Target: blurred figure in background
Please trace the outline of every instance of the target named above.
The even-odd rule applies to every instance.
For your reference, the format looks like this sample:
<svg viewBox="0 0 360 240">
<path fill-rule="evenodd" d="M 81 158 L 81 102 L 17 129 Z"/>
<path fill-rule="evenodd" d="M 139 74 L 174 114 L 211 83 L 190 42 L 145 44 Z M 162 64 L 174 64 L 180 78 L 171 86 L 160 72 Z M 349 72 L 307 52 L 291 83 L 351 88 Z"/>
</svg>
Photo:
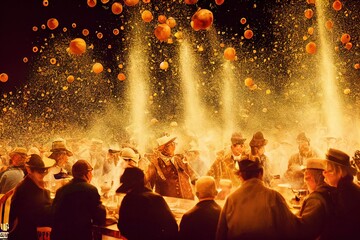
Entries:
<svg viewBox="0 0 360 240">
<path fill-rule="evenodd" d="M 96 187 L 90 184 L 92 177 L 92 173 L 93 169 L 87 161 L 83 160 L 78 160 L 72 167 L 72 171 L 73 179 L 68 183 L 57 190 L 53 203 L 52 208 L 54 219 L 53 227 L 51 235 L 51 239 L 56 240 L 79 240 L 77 239 L 86 240 L 92 240 L 92 224 L 102 225 L 105 223 L 106 215 L 106 211 L 105 206 L 101 203 L 100 196 Z"/>
<path fill-rule="evenodd" d="M 356 150 L 354 154 L 354 155 L 353 159 L 354 163 L 355 166 L 354 166 L 357 170 L 356 179 L 359 185 L 360 183 L 360 150 Z"/>
<path fill-rule="evenodd" d="M 216 197 L 217 200 L 225 200 L 228 195 L 232 192 L 233 184 L 232 186 L 232 181 L 228 179 L 221 179 L 219 183 L 218 189 L 219 187 L 219 192 Z"/>
<path fill-rule="evenodd" d="M 3 172 L 0 173 L 0 194 L 4 194 L 15 187 L 19 182 L 21 182 L 24 177 L 26 173 L 25 166 L 25 161 L 26 161 L 28 157 L 26 148 L 20 147 L 16 147 L 9 153 L 10 161 L 10 166 L 6 168 Z"/>
<path fill-rule="evenodd" d="M 305 162 L 304 181 L 310 194 L 305 198 L 302 205 L 299 213 L 300 219 L 300 229 L 299 233 L 300 239 L 336 239 L 333 232 L 336 227 L 335 220 L 335 205 L 334 201 L 335 197 L 335 188 L 325 183 L 323 173 L 325 166 L 325 160 L 321 159 L 309 158 Z"/>
<path fill-rule="evenodd" d="M 199 201 L 194 207 L 185 213 L 182 217 L 180 224 L 180 239 L 183 240 L 193 239 L 200 240 L 214 240 L 216 235 L 216 230 L 221 208 L 214 200 L 217 194 L 216 184 L 214 178 L 210 176 L 201 176 L 197 181 L 195 185 L 195 189 L 196 195 Z"/>
<path fill-rule="evenodd" d="M 162 196 L 153 192 L 145 186 L 144 178 L 145 176 L 142 170 L 136 167 L 128 167 L 124 172 L 120 179 L 121 185 L 117 190 L 118 193 L 124 193 L 126 194 L 122 201 L 119 211 L 119 219 L 117 224 L 122 236 L 123 236 L 130 240 L 142 240 L 146 239 L 163 240 L 174 240 L 178 239 L 178 226 L 174 217 L 168 205 Z"/>
<path fill-rule="evenodd" d="M 263 165 L 257 160 L 254 161 L 246 159 L 239 162 L 239 175 L 243 181 L 240 187 L 228 196 L 221 212 L 217 230 L 216 239 L 220 240 L 227 239 L 292 239 L 296 230 L 296 218 L 290 210 L 285 200 L 280 193 L 265 186 L 263 180 Z"/>
<path fill-rule="evenodd" d="M 146 173 L 146 179 L 151 188 L 154 188 L 156 192 L 164 196 L 189 199 L 194 199 L 194 195 L 192 185 L 197 180 L 198 176 L 188 163 L 186 158 L 181 154 L 175 154 L 176 143 L 175 142 L 176 137 L 164 136 L 157 139 L 158 146 L 153 155 L 149 156 L 151 162 Z"/>
<path fill-rule="evenodd" d="M 45 157 L 41 158 L 38 154 L 32 154 L 29 159 L 25 164 L 28 175 L 17 185 L 13 196 L 10 209 L 10 218 L 11 230 L 9 234 L 9 239 L 14 240 L 37 240 L 37 227 L 44 226 L 51 226 L 51 205 L 50 192 L 45 187 L 44 177 L 48 172 L 49 168 L 55 164 L 55 160 Z"/>
<path fill-rule="evenodd" d="M 350 156 L 344 152 L 331 148 L 326 152 L 326 164 L 325 171 L 323 172 L 326 182 L 331 186 L 336 187 L 336 197 L 335 201 L 336 205 L 336 209 L 335 213 L 337 222 L 336 227 L 336 232 L 334 235 L 334 239 L 352 239 L 353 237 L 358 235 L 358 231 L 360 228 L 360 223 L 359 219 L 360 213 L 360 186 L 355 183 L 353 177 L 356 173 L 356 169 L 350 164 Z"/>
<path fill-rule="evenodd" d="M 240 184 L 240 180 L 236 172 L 238 167 L 237 162 L 241 160 L 244 157 L 246 148 L 245 147 L 245 143 L 246 139 L 242 135 L 242 134 L 238 132 L 234 132 L 231 137 L 231 145 L 230 149 L 220 151 L 217 155 L 217 157 L 207 173 L 207 175 L 214 177 L 218 186 L 222 178 L 223 179 L 230 179 L 234 187 L 238 187 Z"/>
<path fill-rule="evenodd" d="M 284 175 L 284 179 L 292 184 L 293 188 L 297 189 L 305 187 L 304 186 L 304 173 L 302 169 L 302 165 L 304 164 L 306 159 L 311 158 L 316 158 L 319 156 L 318 155 L 315 151 L 315 150 L 310 147 L 310 139 L 306 136 L 304 132 L 302 132 L 297 136 L 296 140 L 298 144 L 298 152 L 292 155 L 291 156 L 288 161 L 288 166 L 287 170 Z"/>
</svg>

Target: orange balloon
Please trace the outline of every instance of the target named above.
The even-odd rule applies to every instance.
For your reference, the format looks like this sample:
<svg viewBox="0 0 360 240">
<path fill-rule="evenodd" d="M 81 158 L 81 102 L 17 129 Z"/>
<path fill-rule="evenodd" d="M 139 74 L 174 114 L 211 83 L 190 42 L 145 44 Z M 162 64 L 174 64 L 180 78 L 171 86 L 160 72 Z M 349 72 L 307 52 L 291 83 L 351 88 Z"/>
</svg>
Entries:
<svg viewBox="0 0 360 240">
<path fill-rule="evenodd" d="M 161 23 L 165 23 L 167 18 L 166 17 L 165 15 L 159 15 L 158 18 L 158 22 Z"/>
<path fill-rule="evenodd" d="M 336 0 L 337 1 L 334 1 L 332 6 L 334 10 L 339 11 L 342 9 L 342 3 L 340 1 Z"/>
<path fill-rule="evenodd" d="M 69 47 L 70 53 L 77 55 L 83 54 L 86 50 L 86 42 L 81 38 L 75 38 L 75 39 L 71 41 Z"/>
<path fill-rule="evenodd" d="M 341 39 L 340 39 L 343 44 L 345 44 L 349 42 L 350 42 L 351 37 L 350 36 L 349 34 L 345 33 L 343 35 L 342 33 Z"/>
<path fill-rule="evenodd" d="M 247 21 L 246 18 L 241 18 L 240 21 L 240 23 L 244 25 L 244 23 L 245 25 Z"/>
<path fill-rule="evenodd" d="M 138 4 L 139 2 L 139 0 L 124 0 L 125 5 L 130 6 L 134 6 Z"/>
<path fill-rule="evenodd" d="M 195 4 L 199 1 L 197 0 L 184 0 L 185 4 L 191 5 L 194 4 Z"/>
<path fill-rule="evenodd" d="M 144 22 L 151 22 L 153 18 L 153 14 L 148 10 L 144 10 L 141 15 L 142 18 Z"/>
<path fill-rule="evenodd" d="M 332 20 L 327 20 L 325 24 L 325 27 L 329 30 L 331 30 L 333 28 L 334 24 Z"/>
<path fill-rule="evenodd" d="M 48 19 L 47 23 L 47 27 L 51 30 L 52 30 L 56 29 L 59 25 L 59 23 L 57 19 L 55 18 L 51 18 L 49 19 Z"/>
<path fill-rule="evenodd" d="M 113 14 L 118 15 L 122 13 L 123 9 L 123 8 L 122 4 L 118 2 L 114 2 L 111 7 L 111 10 Z"/>
<path fill-rule="evenodd" d="M 73 75 L 69 75 L 67 78 L 67 82 L 70 83 L 74 82 L 75 79 Z"/>
<path fill-rule="evenodd" d="M 352 48 L 352 43 L 351 42 L 347 42 L 345 45 L 345 47 L 348 51 L 349 50 Z"/>
<path fill-rule="evenodd" d="M 83 36 L 85 36 L 89 35 L 89 30 L 87 29 L 83 29 L 82 32 Z"/>
<path fill-rule="evenodd" d="M 171 33 L 171 29 L 168 25 L 163 23 L 164 24 L 160 24 L 155 28 L 154 33 L 157 39 L 161 40 L 159 41 L 164 41 L 168 39 L 170 37 Z"/>
<path fill-rule="evenodd" d="M 87 0 L 87 5 L 90 7 L 95 7 L 97 3 L 97 0 Z"/>
<path fill-rule="evenodd" d="M 117 80 L 124 81 L 126 79 L 126 75 L 123 73 L 119 73 L 117 77 L 119 79 Z"/>
<path fill-rule="evenodd" d="M 103 70 L 103 65 L 100 63 L 95 63 L 92 67 L 92 71 L 97 74 L 102 72 Z"/>
<path fill-rule="evenodd" d="M 309 42 L 306 46 L 306 52 L 310 54 L 315 54 L 317 49 L 316 48 L 316 44 L 313 42 Z"/>
<path fill-rule="evenodd" d="M 254 84 L 254 80 L 252 78 L 248 77 L 249 78 L 246 78 L 244 82 L 245 84 L 245 86 L 250 87 L 252 87 Z"/>
<path fill-rule="evenodd" d="M 254 35 L 252 30 L 249 29 L 244 32 L 244 37 L 247 39 L 251 39 L 253 36 Z"/>
<path fill-rule="evenodd" d="M 311 19 L 313 17 L 314 13 L 312 9 L 306 9 L 304 13 L 304 14 L 307 19 Z"/>
<path fill-rule="evenodd" d="M 315 4 L 315 1 L 317 0 L 306 0 L 308 4 Z"/>
<path fill-rule="evenodd" d="M 215 0 L 215 3 L 218 5 L 222 5 L 224 2 L 224 0 Z"/>
<path fill-rule="evenodd" d="M 174 28 L 176 25 L 176 21 L 173 17 L 169 17 L 166 21 L 166 23 L 170 28 Z"/>
<path fill-rule="evenodd" d="M 160 63 L 160 69 L 165 70 L 167 70 L 169 66 L 168 62 L 166 61 L 164 61 Z"/>
<path fill-rule="evenodd" d="M 3 82 L 7 82 L 8 80 L 8 75 L 5 73 L 1 73 L 0 76 L 0 81 Z"/>
<path fill-rule="evenodd" d="M 150 3 L 152 1 L 150 0 L 143 0 L 144 3 Z"/>
<path fill-rule="evenodd" d="M 360 64 L 359 63 L 355 63 L 357 64 L 354 64 L 354 68 L 357 70 L 360 69 Z"/>
<path fill-rule="evenodd" d="M 192 27 L 195 31 L 202 30 L 206 30 L 210 28 L 213 22 L 213 14 L 210 10 L 204 9 L 199 9 L 192 17 Z"/>
<path fill-rule="evenodd" d="M 233 47 L 229 47 L 225 49 L 224 52 L 224 58 L 231 61 L 235 60 L 236 55 L 236 51 Z"/>
</svg>

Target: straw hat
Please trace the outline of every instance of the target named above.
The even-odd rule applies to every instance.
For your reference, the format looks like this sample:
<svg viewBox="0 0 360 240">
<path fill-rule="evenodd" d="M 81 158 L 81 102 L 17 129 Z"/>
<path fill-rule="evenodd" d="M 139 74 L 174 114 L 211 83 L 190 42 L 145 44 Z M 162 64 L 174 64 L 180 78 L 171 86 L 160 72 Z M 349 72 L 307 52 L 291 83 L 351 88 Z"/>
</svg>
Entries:
<svg viewBox="0 0 360 240">
<path fill-rule="evenodd" d="M 252 147 L 256 147 L 265 146 L 267 144 L 268 140 L 266 139 L 264 139 L 263 133 L 259 131 L 254 134 L 252 139 L 251 140 L 249 145 Z"/>
<path fill-rule="evenodd" d="M 16 154 L 27 156 L 28 156 L 27 151 L 27 149 L 23 147 L 15 147 L 9 154 L 10 158 L 11 158 Z"/>
<path fill-rule="evenodd" d="M 234 132 L 231 137 L 232 146 L 233 145 L 238 144 L 242 144 L 244 143 L 246 139 L 244 138 L 243 137 L 241 133 L 239 132 Z"/>
<path fill-rule="evenodd" d="M 119 156 L 125 160 L 131 160 L 137 162 L 139 161 L 139 155 L 135 153 L 135 151 L 131 148 L 123 148 L 121 151 L 121 155 Z"/>
<path fill-rule="evenodd" d="M 357 172 L 356 168 L 353 167 L 350 163 L 350 156 L 344 152 L 341 151 L 336 149 L 330 148 L 329 148 L 326 154 L 326 160 L 330 162 L 332 162 L 338 165 L 348 168 L 352 174 L 353 175 L 355 175 Z"/>
<path fill-rule="evenodd" d="M 175 141 L 176 137 L 172 136 L 168 136 L 166 135 L 162 137 L 161 137 L 156 140 L 158 144 L 158 147 L 165 145 L 171 142 Z"/>
<path fill-rule="evenodd" d="M 302 168 L 307 169 L 312 169 L 325 170 L 325 164 L 326 160 L 325 159 L 313 158 L 308 158 L 310 159 L 306 159 L 306 163 L 304 167 Z"/>
<path fill-rule="evenodd" d="M 302 132 L 297 136 L 296 140 L 298 143 L 302 141 L 306 141 L 306 142 L 310 143 L 310 139 L 307 137 L 306 136 L 304 132 Z"/>
<path fill-rule="evenodd" d="M 49 151 L 54 152 L 59 152 L 63 151 L 66 152 L 67 156 L 72 156 L 73 154 L 67 147 L 64 140 L 56 140 L 54 141 L 53 141 L 51 150 Z"/>
</svg>

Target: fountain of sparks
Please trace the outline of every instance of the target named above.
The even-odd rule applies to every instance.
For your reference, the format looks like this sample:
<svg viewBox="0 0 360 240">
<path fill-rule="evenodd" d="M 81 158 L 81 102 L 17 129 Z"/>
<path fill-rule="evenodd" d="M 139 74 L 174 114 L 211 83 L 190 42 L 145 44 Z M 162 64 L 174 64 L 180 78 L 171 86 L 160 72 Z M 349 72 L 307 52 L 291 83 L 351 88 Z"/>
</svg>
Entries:
<svg viewBox="0 0 360 240">
<path fill-rule="evenodd" d="M 184 41 L 181 45 L 179 50 L 180 56 L 180 67 L 183 91 L 185 104 L 185 112 L 184 116 L 187 129 L 192 133 L 196 135 L 200 131 L 199 127 L 204 125 L 205 119 L 203 115 L 204 108 L 201 105 L 197 88 L 197 80 L 198 76 L 196 75 L 195 70 L 192 66 L 195 66 L 195 60 L 191 50 L 188 42 Z"/>
<path fill-rule="evenodd" d="M 134 140 L 135 140 L 140 151 L 144 151 L 146 144 L 146 138 L 142 137 L 147 135 L 146 125 L 145 122 L 146 108 L 147 98 L 149 90 L 146 81 L 149 77 L 148 69 L 147 65 L 148 61 L 147 54 L 143 51 L 143 47 L 145 44 L 141 32 L 142 32 L 140 23 L 136 28 L 133 28 L 132 37 L 133 41 L 131 42 L 129 54 L 129 70 L 128 75 L 129 81 L 129 98 L 131 113 L 130 120 L 131 118 L 131 126 L 134 131 L 133 134 Z"/>
<path fill-rule="evenodd" d="M 343 126 L 341 106 L 339 96 L 337 93 L 335 73 L 335 67 L 332 54 L 331 53 L 333 48 L 330 43 L 332 42 L 328 33 L 325 28 L 325 21 L 326 15 L 325 10 L 326 5 L 325 1 L 321 0 L 316 2 L 316 8 L 318 15 L 317 19 L 318 21 L 318 28 L 320 39 L 320 46 L 319 50 L 320 54 L 320 77 L 322 82 L 323 90 L 323 109 L 329 134 L 333 136 L 342 136 L 343 132 Z"/>
</svg>

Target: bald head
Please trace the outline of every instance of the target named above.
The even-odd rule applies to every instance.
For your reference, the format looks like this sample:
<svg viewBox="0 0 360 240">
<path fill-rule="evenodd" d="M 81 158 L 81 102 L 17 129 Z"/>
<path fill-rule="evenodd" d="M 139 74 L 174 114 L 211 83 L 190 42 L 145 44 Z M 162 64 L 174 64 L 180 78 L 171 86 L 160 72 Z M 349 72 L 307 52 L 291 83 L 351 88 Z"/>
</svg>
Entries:
<svg viewBox="0 0 360 240">
<path fill-rule="evenodd" d="M 201 176 L 196 182 L 195 186 L 196 196 L 197 196 L 199 200 L 201 200 L 205 198 L 215 198 L 218 192 L 217 191 L 215 181 L 213 177 L 209 176 Z"/>
</svg>

